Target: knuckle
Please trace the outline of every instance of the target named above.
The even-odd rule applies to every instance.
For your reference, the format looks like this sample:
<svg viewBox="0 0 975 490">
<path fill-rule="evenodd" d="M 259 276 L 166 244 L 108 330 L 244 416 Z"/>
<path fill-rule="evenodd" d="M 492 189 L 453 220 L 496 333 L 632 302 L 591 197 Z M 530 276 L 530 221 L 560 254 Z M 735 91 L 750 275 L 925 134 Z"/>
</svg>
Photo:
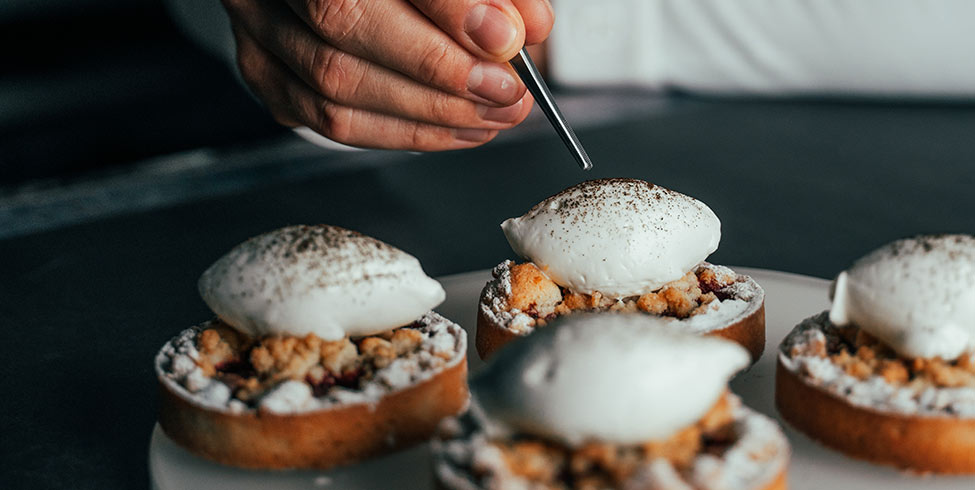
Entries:
<svg viewBox="0 0 975 490">
<path fill-rule="evenodd" d="M 442 147 L 445 141 L 449 139 L 446 130 L 438 131 L 432 128 L 415 122 L 411 122 L 410 135 L 410 148 L 419 151 L 432 151 Z"/>
<path fill-rule="evenodd" d="M 312 70 L 320 92 L 326 97 L 343 102 L 354 99 L 364 79 L 358 60 L 351 55 L 322 45 L 316 48 Z"/>
<path fill-rule="evenodd" d="M 331 41 L 340 43 L 353 32 L 358 24 L 363 18 L 366 10 L 364 4 L 361 0 L 315 0 L 310 3 L 310 17 L 315 27 Z"/>
<path fill-rule="evenodd" d="M 348 143 L 352 135 L 352 119 L 353 113 L 351 109 L 338 106 L 331 102 L 325 101 L 319 105 L 316 130 L 321 134 L 335 141 L 342 143 Z"/>
<path fill-rule="evenodd" d="M 429 116 L 433 121 L 443 125 L 453 126 L 461 122 L 459 117 L 460 113 L 457 106 L 456 101 L 452 96 L 442 92 L 435 95 L 428 105 Z"/>
<path fill-rule="evenodd" d="M 447 43 L 438 43 L 428 48 L 427 48 L 420 58 L 417 67 L 417 75 L 420 81 L 428 85 L 441 86 L 460 92 L 464 87 L 466 80 L 459 80 L 460 77 L 450 75 L 453 66 L 451 58 L 451 49 Z"/>
</svg>

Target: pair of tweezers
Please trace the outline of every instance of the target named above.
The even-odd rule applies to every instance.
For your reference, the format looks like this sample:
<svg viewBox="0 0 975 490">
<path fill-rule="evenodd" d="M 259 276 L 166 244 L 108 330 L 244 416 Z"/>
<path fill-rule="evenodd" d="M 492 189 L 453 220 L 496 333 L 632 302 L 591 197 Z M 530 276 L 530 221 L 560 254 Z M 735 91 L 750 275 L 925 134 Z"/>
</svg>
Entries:
<svg viewBox="0 0 975 490">
<path fill-rule="evenodd" d="M 575 134 L 564 118 L 555 101 L 553 96 L 525 48 L 523 48 L 510 62 L 533 96 L 535 100 L 579 165 L 584 170 L 590 170 L 592 166 L 591 160 Z"/>
</svg>

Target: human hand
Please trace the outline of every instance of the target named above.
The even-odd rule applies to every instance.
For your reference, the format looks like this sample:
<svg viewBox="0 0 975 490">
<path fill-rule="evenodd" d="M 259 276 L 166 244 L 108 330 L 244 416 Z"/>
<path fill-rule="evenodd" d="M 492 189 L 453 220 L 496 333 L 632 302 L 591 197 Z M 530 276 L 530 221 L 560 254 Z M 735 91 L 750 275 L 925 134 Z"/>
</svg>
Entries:
<svg viewBox="0 0 975 490">
<path fill-rule="evenodd" d="M 277 121 L 289 126 L 304 125 L 335 141 L 355 146 L 428 151 L 474 147 L 493 139 L 499 131 L 519 124 L 531 110 L 532 98 L 507 62 L 523 45 L 539 43 L 546 38 L 555 19 L 548 0 L 222 0 L 232 22 L 237 44 L 238 65 L 245 81 L 265 104 Z"/>
</svg>

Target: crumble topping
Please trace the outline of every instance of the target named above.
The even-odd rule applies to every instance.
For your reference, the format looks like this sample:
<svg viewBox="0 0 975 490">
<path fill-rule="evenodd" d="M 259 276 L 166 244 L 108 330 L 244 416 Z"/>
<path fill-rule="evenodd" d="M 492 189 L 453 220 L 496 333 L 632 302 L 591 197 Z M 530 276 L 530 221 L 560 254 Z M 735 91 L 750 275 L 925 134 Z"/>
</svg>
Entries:
<svg viewBox="0 0 975 490">
<path fill-rule="evenodd" d="M 453 488 L 507 489 L 512 488 L 593 490 L 607 488 L 718 489 L 755 488 L 768 483 L 781 472 L 787 462 L 788 448 L 786 439 L 773 421 L 741 406 L 739 398 L 726 393 L 702 419 L 665 440 L 633 445 L 618 445 L 596 441 L 573 449 L 548 440 L 528 435 L 492 436 L 484 428 L 483 416 L 476 408 L 458 419 L 450 419 L 441 426 L 441 434 L 447 440 L 435 442 L 437 474 Z"/>
<path fill-rule="evenodd" d="M 556 317 L 578 311 L 600 311 L 641 312 L 681 320 L 684 327 L 694 332 L 704 332 L 725 326 L 736 318 L 750 313 L 758 304 L 752 304 L 752 300 L 764 294 L 759 285 L 746 276 L 740 276 L 727 267 L 704 263 L 681 278 L 647 294 L 616 299 L 606 297 L 597 292 L 590 294 L 576 293 L 559 286 L 551 280 L 532 262 L 516 264 L 507 259 L 492 270 L 493 279 L 486 285 L 480 309 L 497 323 L 519 334 L 529 334 L 535 327 L 543 326 Z"/>
<path fill-rule="evenodd" d="M 252 410 L 286 413 L 323 409 L 335 404 L 374 402 L 387 393 L 411 386 L 461 362 L 466 352 L 466 336 L 461 327 L 431 311 L 412 324 L 372 336 L 325 341 L 311 333 L 303 337 L 274 335 L 252 338 L 217 320 L 187 329 L 164 346 L 156 359 L 156 370 L 161 380 L 192 401 L 211 408 L 224 409 L 236 413 Z"/>
<path fill-rule="evenodd" d="M 912 415 L 940 415 L 975 417 L 975 352 L 967 352 L 954 361 L 945 361 L 939 358 L 907 358 L 900 356 L 884 343 L 854 326 L 839 327 L 829 321 L 827 311 L 805 320 L 788 335 L 780 347 L 779 358 L 784 366 L 807 381 L 847 400 L 854 405 Z"/>
</svg>

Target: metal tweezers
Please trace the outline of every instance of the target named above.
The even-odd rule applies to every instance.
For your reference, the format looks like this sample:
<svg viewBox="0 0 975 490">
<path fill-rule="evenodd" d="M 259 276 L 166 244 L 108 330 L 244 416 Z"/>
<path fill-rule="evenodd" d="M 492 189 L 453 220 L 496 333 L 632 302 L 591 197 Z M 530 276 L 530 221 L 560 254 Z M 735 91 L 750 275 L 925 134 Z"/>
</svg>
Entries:
<svg viewBox="0 0 975 490">
<path fill-rule="evenodd" d="M 575 134 L 563 116 L 556 103 L 553 96 L 527 51 L 524 47 L 510 62 L 554 128 L 579 165 L 584 170 L 590 170 L 592 166 L 591 160 Z"/>
</svg>

